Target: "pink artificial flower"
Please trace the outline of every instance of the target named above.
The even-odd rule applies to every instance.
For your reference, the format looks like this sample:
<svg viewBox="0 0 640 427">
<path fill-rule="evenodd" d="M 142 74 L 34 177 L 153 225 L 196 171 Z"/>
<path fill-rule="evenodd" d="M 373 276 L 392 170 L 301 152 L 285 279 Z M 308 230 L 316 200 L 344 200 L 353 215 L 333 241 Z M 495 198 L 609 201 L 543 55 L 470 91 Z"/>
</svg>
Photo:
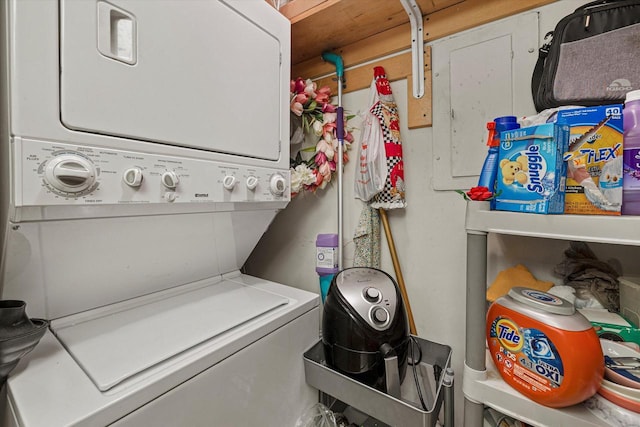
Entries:
<svg viewBox="0 0 640 427">
<path fill-rule="evenodd" d="M 344 139 L 350 143 L 352 143 L 354 142 L 354 138 L 352 134 L 352 133 L 345 131 L 345 134 Z"/>
<path fill-rule="evenodd" d="M 315 156 L 314 160 L 316 164 L 321 166 L 327 163 L 327 157 L 325 153 L 321 151 L 318 151 Z"/>
<path fill-rule="evenodd" d="M 332 104 L 330 103 L 326 103 L 322 105 L 322 113 L 333 113 L 336 111 L 336 107 Z"/>
<path fill-rule="evenodd" d="M 322 183 L 324 179 L 323 175 L 318 172 L 318 170 L 314 170 L 313 172 L 316 176 L 316 180 L 314 184 L 314 185 L 318 186 Z"/>
<path fill-rule="evenodd" d="M 329 96 L 325 94 L 317 93 L 316 96 L 315 100 L 320 104 L 323 105 L 329 103 Z"/>
<path fill-rule="evenodd" d="M 319 153 L 323 153 L 326 157 L 325 161 L 328 160 L 333 160 L 335 154 L 335 150 L 332 145 L 327 141 L 324 139 L 322 139 L 317 143 L 316 148 L 316 152 Z M 316 161 L 317 165 L 322 163 L 319 163 Z"/>
<path fill-rule="evenodd" d="M 329 165 L 331 172 L 334 172 L 336 169 L 336 163 L 335 161 L 331 161 L 327 163 L 329 163 Z"/>
<path fill-rule="evenodd" d="M 326 96 L 330 97 L 331 95 L 331 91 L 330 87 L 326 86 L 324 86 L 317 90 L 318 94 L 328 95 Z"/>
<path fill-rule="evenodd" d="M 331 177 L 331 172 L 332 172 L 330 164 L 330 162 L 326 162 L 319 166 L 319 173 L 323 176 L 324 180 L 329 181 L 330 181 Z"/>
<path fill-rule="evenodd" d="M 298 77 L 295 82 L 294 86 L 294 90 L 292 92 L 297 94 L 304 93 L 305 91 L 306 84 L 304 80 L 300 77 Z"/>
<path fill-rule="evenodd" d="M 318 103 L 323 104 L 329 103 L 331 96 L 331 89 L 327 86 L 325 86 L 317 90 L 316 100 Z"/>
<path fill-rule="evenodd" d="M 292 112 L 298 116 L 302 116 L 304 106 L 298 102 L 293 102 L 291 105 L 290 109 Z"/>
<path fill-rule="evenodd" d="M 303 105 L 309 100 L 309 96 L 307 94 L 303 93 L 300 93 L 295 96 L 294 101 L 299 103 Z"/>
<path fill-rule="evenodd" d="M 336 147 L 337 149 L 337 140 L 335 136 L 335 132 L 331 126 L 329 126 L 324 128 L 323 137 L 323 139 L 335 149 Z"/>
</svg>

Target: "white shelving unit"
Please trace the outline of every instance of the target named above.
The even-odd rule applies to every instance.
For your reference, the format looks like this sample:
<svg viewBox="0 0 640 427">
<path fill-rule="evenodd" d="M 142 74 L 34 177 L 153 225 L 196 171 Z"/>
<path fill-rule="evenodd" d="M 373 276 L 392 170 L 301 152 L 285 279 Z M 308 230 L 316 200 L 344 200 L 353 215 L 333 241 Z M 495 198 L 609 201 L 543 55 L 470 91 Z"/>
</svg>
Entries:
<svg viewBox="0 0 640 427">
<path fill-rule="evenodd" d="M 466 217 L 467 245 L 467 290 L 465 363 L 463 381 L 465 427 L 481 427 L 483 423 L 482 413 L 484 404 L 501 412 L 535 426 L 607 426 L 605 422 L 591 413 L 587 408 L 580 404 L 568 408 L 554 409 L 539 405 L 522 395 L 503 381 L 486 352 L 485 330 L 486 308 L 485 296 L 487 285 L 487 235 L 491 233 L 572 241 L 570 240 L 618 245 L 640 246 L 640 217 L 626 216 L 617 217 L 603 216 L 547 215 L 491 211 L 488 202 L 468 202 Z"/>
</svg>

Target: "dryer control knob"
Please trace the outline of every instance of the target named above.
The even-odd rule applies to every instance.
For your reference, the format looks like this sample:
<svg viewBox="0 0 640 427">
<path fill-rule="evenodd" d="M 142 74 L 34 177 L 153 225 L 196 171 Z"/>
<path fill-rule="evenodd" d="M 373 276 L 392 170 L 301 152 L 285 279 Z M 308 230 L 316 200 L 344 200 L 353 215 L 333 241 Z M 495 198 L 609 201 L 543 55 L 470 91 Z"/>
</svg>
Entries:
<svg viewBox="0 0 640 427">
<path fill-rule="evenodd" d="M 62 154 L 55 157 L 48 162 L 45 169 L 44 178 L 47 183 L 56 189 L 68 193 L 80 193 L 89 188 L 95 183 L 96 179 L 97 171 L 93 163 L 85 157 L 74 154 Z"/>
<path fill-rule="evenodd" d="M 224 177 L 223 182 L 223 186 L 225 189 L 230 191 L 233 190 L 237 183 L 237 178 L 232 175 L 228 175 Z"/>
<path fill-rule="evenodd" d="M 376 307 L 371 312 L 372 316 L 372 320 L 377 324 L 384 324 L 389 318 L 389 314 L 384 308 L 380 307 Z"/>
<path fill-rule="evenodd" d="M 128 186 L 133 187 L 140 187 L 143 180 L 143 176 L 141 168 L 137 167 L 133 167 L 126 170 L 123 175 L 123 180 Z"/>
<path fill-rule="evenodd" d="M 253 176 L 249 176 L 246 181 L 246 185 L 248 189 L 252 191 L 255 190 L 257 186 L 259 181 L 257 177 Z"/>
<path fill-rule="evenodd" d="M 179 179 L 177 175 L 174 171 L 165 171 L 161 176 L 161 181 L 164 186 L 169 189 L 175 189 L 179 183 Z"/>
<path fill-rule="evenodd" d="M 273 174 L 270 180 L 269 186 L 271 193 L 277 196 L 281 196 L 285 193 L 287 183 L 285 178 L 281 174 Z"/>
</svg>

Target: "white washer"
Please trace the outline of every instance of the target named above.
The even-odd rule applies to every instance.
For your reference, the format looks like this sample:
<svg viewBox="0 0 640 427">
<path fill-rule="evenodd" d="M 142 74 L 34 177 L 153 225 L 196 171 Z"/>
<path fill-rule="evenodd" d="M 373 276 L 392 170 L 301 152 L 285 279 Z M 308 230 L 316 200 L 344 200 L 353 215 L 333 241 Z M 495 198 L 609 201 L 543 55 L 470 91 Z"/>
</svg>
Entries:
<svg viewBox="0 0 640 427">
<path fill-rule="evenodd" d="M 52 324 L 42 340 L 9 375 L 1 425 L 34 427 L 126 425 L 235 426 L 290 426 L 317 398 L 317 393 L 305 384 L 302 353 L 318 340 L 318 295 L 242 274 L 241 267 L 278 211 L 289 203 L 289 89 L 290 23 L 263 0 L 193 0 L 33 1 L 11 0 L 0 2 L 0 82 L 4 96 L 0 100 L 0 237 L 3 242 L 0 298 L 25 300 L 29 317 L 47 318 Z"/>
</svg>

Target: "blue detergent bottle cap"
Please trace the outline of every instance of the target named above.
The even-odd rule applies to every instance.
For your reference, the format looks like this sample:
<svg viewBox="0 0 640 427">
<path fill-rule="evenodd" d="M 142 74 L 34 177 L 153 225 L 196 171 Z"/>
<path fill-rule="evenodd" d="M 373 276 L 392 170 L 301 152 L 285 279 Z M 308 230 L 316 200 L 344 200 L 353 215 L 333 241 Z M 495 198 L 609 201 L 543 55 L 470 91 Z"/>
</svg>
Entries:
<svg viewBox="0 0 640 427">
<path fill-rule="evenodd" d="M 495 125 L 496 136 L 499 140 L 500 136 L 500 133 L 504 131 L 520 128 L 520 124 L 517 121 L 517 116 L 502 116 L 494 119 Z"/>
</svg>

